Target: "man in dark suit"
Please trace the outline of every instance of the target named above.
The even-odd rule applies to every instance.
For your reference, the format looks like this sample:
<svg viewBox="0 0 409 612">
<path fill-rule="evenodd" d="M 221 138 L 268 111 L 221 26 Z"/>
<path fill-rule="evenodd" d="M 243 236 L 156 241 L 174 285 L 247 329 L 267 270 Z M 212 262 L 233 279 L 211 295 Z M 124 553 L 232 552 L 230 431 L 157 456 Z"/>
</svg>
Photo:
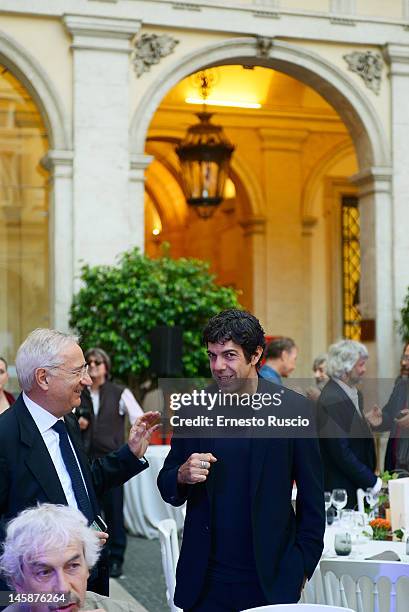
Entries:
<svg viewBox="0 0 409 612">
<path fill-rule="evenodd" d="M 176 577 L 175 605 L 192 612 L 232 612 L 269 603 L 298 602 L 305 579 L 311 576 L 319 560 L 323 548 L 324 516 L 323 492 L 318 444 L 314 438 L 268 438 L 255 438 L 251 429 L 227 438 L 178 439 L 174 434 L 170 451 L 158 478 L 158 486 L 165 501 L 177 507 L 187 501 L 187 509 L 183 540 Z M 230 393 L 255 397 L 256 392 L 271 395 L 283 393 L 288 408 L 292 405 L 293 414 L 311 414 L 309 402 L 300 395 L 258 377 L 257 369 L 265 343 L 263 331 L 258 320 L 249 313 L 233 309 L 222 312 L 211 319 L 204 330 L 204 342 L 208 351 L 210 366 L 218 391 L 226 396 Z M 298 488 L 296 514 L 290 502 L 294 479 Z"/>
<path fill-rule="evenodd" d="M 0 417 L 0 512 L 2 533 L 0 539 L 4 539 L 5 523 L 27 507 L 33 506 L 39 501 L 73 506 L 81 510 L 91 525 L 98 519 L 99 510 L 98 497 L 111 487 L 118 486 L 148 467 L 147 461 L 143 458 L 159 413 L 148 413 L 138 418 L 130 432 L 128 443 L 115 452 L 94 462 L 91 467 L 81 446 L 79 428 L 76 418 L 71 414 L 74 407 L 79 406 L 81 393 L 85 386 L 91 384 L 83 354 L 76 337 L 47 329 L 38 329 L 31 333 L 19 348 L 16 359 L 16 368 L 20 385 L 23 391 L 13 406 Z M 108 595 L 108 570 L 106 556 L 103 555 L 90 589 Z M 105 542 L 109 535 L 100 531 L 101 543 Z"/>
<path fill-rule="evenodd" d="M 374 494 L 380 490 L 383 481 L 374 473 L 376 466 L 376 458 L 373 435 L 363 411 L 363 397 L 358 387 L 366 371 L 368 353 L 364 345 L 352 340 L 343 340 L 329 347 L 327 370 L 330 379 L 321 392 L 317 406 L 321 453 L 324 470 L 324 482 L 326 490 L 345 489 L 348 495 L 347 508 L 355 508 L 357 501 L 355 490 L 371 488 Z"/>
</svg>

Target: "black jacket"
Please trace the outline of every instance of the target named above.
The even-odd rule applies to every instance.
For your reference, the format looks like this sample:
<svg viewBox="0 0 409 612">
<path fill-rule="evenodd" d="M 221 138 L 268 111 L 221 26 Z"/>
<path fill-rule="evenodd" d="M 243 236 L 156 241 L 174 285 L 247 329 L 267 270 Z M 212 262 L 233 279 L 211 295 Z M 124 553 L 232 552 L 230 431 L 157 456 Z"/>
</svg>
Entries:
<svg viewBox="0 0 409 612">
<path fill-rule="evenodd" d="M 366 489 L 375 485 L 377 478 L 374 472 L 376 465 L 376 458 L 373 435 L 371 430 L 364 417 L 359 415 L 352 401 L 336 381 L 331 379 L 323 389 L 317 403 L 317 412 L 318 426 L 320 433 L 320 445 L 324 471 L 324 479 L 325 489 L 330 491 L 336 488 L 346 489 L 348 496 L 347 508 L 354 508 L 357 502 L 356 493 L 357 488 Z M 359 403 L 361 415 L 363 410 L 363 401 L 362 394 L 358 392 Z"/>
<path fill-rule="evenodd" d="M 67 501 L 55 468 L 42 437 L 20 394 L 13 406 L 3 413 L 0 418 L 0 514 L 2 526 L 24 509 L 44 502 L 67 505 Z M 119 450 L 89 464 L 87 457 L 81 446 L 79 426 L 75 417 L 70 413 L 64 417 L 68 432 L 82 469 L 92 506 L 96 515 L 100 512 L 97 499 L 108 489 L 122 484 L 132 477 L 148 467 L 148 463 L 143 463 L 134 456 L 126 445 Z"/>
<path fill-rule="evenodd" d="M 298 601 L 304 576 L 311 576 L 321 556 L 325 524 L 321 464 L 317 439 L 276 438 L 251 439 L 251 483 L 249 493 L 252 503 L 253 544 L 258 576 L 268 603 L 288 603 Z M 187 610 L 195 604 L 203 588 L 210 554 L 212 525 L 211 516 L 213 490 L 212 469 L 206 482 L 187 486 L 182 493 L 177 484 L 177 470 L 193 452 L 209 452 L 210 439 L 179 439 L 173 438 L 171 448 L 158 477 L 158 486 L 164 500 L 177 507 L 187 501 L 187 509 L 182 546 L 176 576 L 175 604 Z M 311 415 L 311 403 L 299 394 L 286 390 L 286 397 L 294 414 Z M 274 393 L 282 388 L 260 378 L 258 391 Z M 298 490 L 296 515 L 293 510 L 291 502 L 292 485 L 295 479 Z"/>
</svg>

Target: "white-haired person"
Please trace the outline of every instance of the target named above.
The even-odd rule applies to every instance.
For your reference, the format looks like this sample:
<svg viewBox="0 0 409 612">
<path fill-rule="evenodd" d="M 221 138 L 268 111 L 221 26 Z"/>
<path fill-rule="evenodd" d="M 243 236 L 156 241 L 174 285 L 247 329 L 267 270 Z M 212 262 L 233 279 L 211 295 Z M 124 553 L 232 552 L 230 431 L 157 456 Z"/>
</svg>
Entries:
<svg viewBox="0 0 409 612">
<path fill-rule="evenodd" d="M 92 384 L 82 351 L 75 336 L 48 329 L 38 329 L 29 334 L 18 350 L 16 358 L 16 369 L 22 392 L 14 404 L 0 418 L 0 521 L 4 523 L 15 517 L 18 513 L 38 502 L 44 502 L 68 505 L 80 509 L 90 524 L 99 520 L 100 510 L 98 500 L 109 488 L 119 486 L 148 467 L 148 462 L 143 458 L 159 416 L 158 412 L 149 412 L 137 418 L 130 431 L 128 441 L 118 450 L 90 464 L 82 447 L 78 423 L 71 411 L 80 404 L 81 393 L 86 386 Z M 90 589 L 105 595 L 109 594 L 109 571 L 106 547 L 90 579 Z M 101 541 L 105 543 L 108 534 L 100 532 Z"/>
<path fill-rule="evenodd" d="M 327 373 L 330 379 L 321 392 L 317 405 L 317 412 L 320 437 L 320 446 L 324 472 L 324 484 L 326 490 L 345 489 L 348 497 L 346 508 L 354 508 L 357 502 L 356 493 L 357 488 L 367 489 L 371 488 L 374 494 L 380 490 L 382 483 L 380 478 L 375 474 L 376 462 L 375 446 L 372 431 L 363 413 L 363 398 L 358 386 L 365 374 L 368 352 L 364 344 L 351 340 L 343 340 L 330 346 L 328 354 Z"/>
<path fill-rule="evenodd" d="M 87 579 L 91 569 L 96 563 L 100 554 L 100 540 L 95 530 L 88 526 L 85 516 L 77 509 L 66 506 L 50 504 L 40 504 L 37 506 L 23 511 L 8 524 L 0 562 L 0 569 L 12 591 L 5 595 L 10 605 L 6 608 L 6 612 L 46 612 L 65 609 L 70 612 L 77 612 L 84 610 L 95 610 L 111 612 L 131 612 L 137 609 L 132 603 L 117 601 L 87 590 Z"/>
</svg>

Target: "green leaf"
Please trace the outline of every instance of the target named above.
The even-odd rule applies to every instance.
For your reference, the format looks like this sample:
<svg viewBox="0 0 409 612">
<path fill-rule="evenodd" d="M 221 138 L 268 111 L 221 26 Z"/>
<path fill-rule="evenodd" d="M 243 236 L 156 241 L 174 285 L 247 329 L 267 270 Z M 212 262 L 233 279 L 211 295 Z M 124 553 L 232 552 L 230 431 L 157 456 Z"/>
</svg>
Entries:
<svg viewBox="0 0 409 612">
<path fill-rule="evenodd" d="M 81 270 L 82 287 L 74 297 L 70 312 L 70 325 L 80 336 L 83 349 L 98 345 L 105 349 L 112 358 L 112 372 L 115 378 L 127 383 L 130 376 L 138 377 L 140 381 L 147 377 L 150 364 L 150 332 L 158 324 L 183 326 L 183 376 L 208 376 L 208 358 L 201 341 L 202 329 L 210 317 L 227 308 L 240 308 L 237 291 L 218 285 L 213 274 L 209 272 L 210 266 L 208 262 L 190 258 L 171 259 L 169 245 L 164 245 L 161 258 L 151 259 L 143 254 L 136 248 L 121 254 L 115 266 L 94 266 L 84 265 Z"/>
</svg>

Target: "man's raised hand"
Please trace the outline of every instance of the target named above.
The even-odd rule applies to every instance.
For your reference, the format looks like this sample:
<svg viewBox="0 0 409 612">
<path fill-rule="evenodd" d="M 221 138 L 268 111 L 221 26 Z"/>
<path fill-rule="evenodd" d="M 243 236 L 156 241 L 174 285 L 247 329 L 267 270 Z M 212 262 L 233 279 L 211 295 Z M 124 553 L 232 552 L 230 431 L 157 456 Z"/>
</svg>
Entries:
<svg viewBox="0 0 409 612">
<path fill-rule="evenodd" d="M 132 453 L 139 458 L 143 457 L 150 442 L 153 432 L 160 427 L 160 413 L 156 411 L 150 411 L 137 418 L 130 430 L 128 441 L 128 445 Z"/>
<path fill-rule="evenodd" d="M 206 481 L 212 463 L 216 462 L 218 460 L 210 453 L 193 453 L 184 464 L 179 467 L 178 472 L 177 480 L 179 484 L 194 484 Z"/>
</svg>

